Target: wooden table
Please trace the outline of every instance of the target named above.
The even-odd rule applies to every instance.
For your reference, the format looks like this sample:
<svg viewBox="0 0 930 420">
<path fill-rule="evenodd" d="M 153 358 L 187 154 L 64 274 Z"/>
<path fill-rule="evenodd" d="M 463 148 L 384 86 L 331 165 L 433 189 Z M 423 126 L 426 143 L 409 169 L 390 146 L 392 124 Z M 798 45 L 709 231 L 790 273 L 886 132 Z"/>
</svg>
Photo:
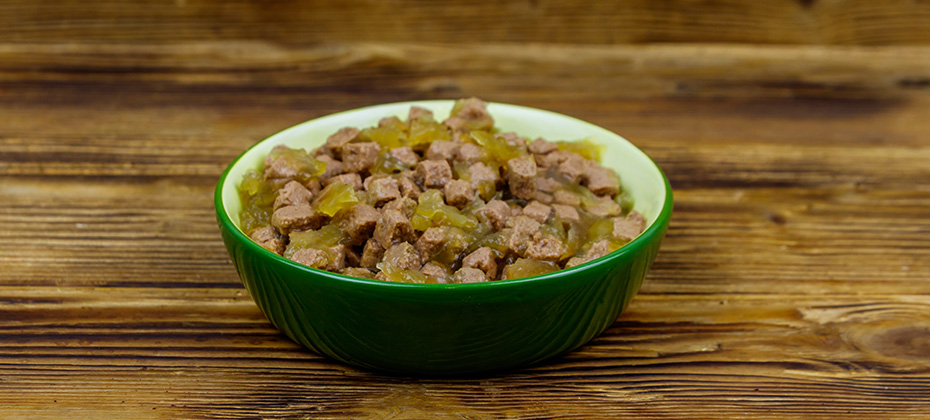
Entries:
<svg viewBox="0 0 930 420">
<path fill-rule="evenodd" d="M 0 418 L 581 418 L 930 418 L 930 6 L 917 2 L 666 2 L 670 9 L 631 3 L 596 2 L 574 8 L 544 1 L 504 5 L 459 2 L 265 6 L 257 2 L 38 3 L 13 0 L 0 7 Z M 242 287 L 219 239 L 211 197 L 219 173 L 243 149 L 282 128 L 331 112 L 384 102 L 470 96 L 549 109 L 585 119 L 624 135 L 652 156 L 668 174 L 675 192 L 675 211 L 666 241 L 639 296 L 614 325 L 588 345 L 554 360 L 518 371 L 476 378 L 414 378 L 366 372 L 321 358 L 293 344 L 268 323 Z"/>
</svg>

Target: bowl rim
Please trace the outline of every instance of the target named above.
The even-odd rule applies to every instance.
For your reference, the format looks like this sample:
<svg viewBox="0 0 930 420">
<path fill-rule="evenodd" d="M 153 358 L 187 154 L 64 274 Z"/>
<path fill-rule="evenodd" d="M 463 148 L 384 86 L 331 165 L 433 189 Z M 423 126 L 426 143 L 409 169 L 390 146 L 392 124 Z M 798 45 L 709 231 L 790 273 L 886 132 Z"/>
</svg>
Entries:
<svg viewBox="0 0 930 420">
<path fill-rule="evenodd" d="M 602 257 L 571 268 L 563 269 L 547 274 L 516 279 L 474 283 L 430 284 L 406 283 L 352 277 L 306 266 L 290 260 L 260 246 L 245 234 L 228 216 L 223 200 L 223 188 L 229 173 L 250 150 L 288 130 L 320 119 L 379 107 L 420 104 L 426 102 L 446 102 L 454 100 L 431 100 L 427 101 L 406 101 L 372 105 L 319 116 L 283 129 L 253 144 L 237 156 L 225 169 L 219 179 L 214 192 L 214 205 L 219 225 L 229 231 L 236 240 L 252 250 L 275 261 L 307 274 L 306 280 L 320 281 L 320 279 L 339 284 L 348 284 L 379 289 L 418 291 L 433 291 L 446 290 L 473 291 L 500 290 L 512 287 L 519 287 L 527 283 L 542 285 L 564 281 L 597 267 L 603 266 L 623 257 L 637 252 L 658 236 L 663 235 L 671 218 L 673 203 L 673 193 L 667 176 L 651 157 L 625 138 L 611 131 L 592 123 L 571 116 L 542 109 L 497 102 L 493 103 L 535 112 L 547 113 L 602 129 L 633 146 L 651 163 L 661 176 L 665 187 L 665 195 L 660 212 L 654 221 L 640 235 L 618 249 Z"/>
</svg>

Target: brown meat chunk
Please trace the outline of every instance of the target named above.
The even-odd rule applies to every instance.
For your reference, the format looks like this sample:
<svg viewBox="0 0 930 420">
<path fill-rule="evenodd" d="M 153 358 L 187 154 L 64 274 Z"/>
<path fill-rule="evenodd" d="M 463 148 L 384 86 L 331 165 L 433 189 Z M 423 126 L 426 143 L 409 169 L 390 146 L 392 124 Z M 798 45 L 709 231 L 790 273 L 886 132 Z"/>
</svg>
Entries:
<svg viewBox="0 0 930 420">
<path fill-rule="evenodd" d="M 489 279 L 494 279 L 497 275 L 497 270 L 498 266 L 493 251 L 488 247 L 481 247 L 471 253 L 462 260 L 462 266 L 480 269 L 486 274 Z"/>
<path fill-rule="evenodd" d="M 386 262 L 391 264 L 396 267 L 406 270 L 418 270 L 421 266 L 420 255 L 414 247 L 409 242 L 400 242 L 387 250 L 383 255 L 382 262 Z"/>
<path fill-rule="evenodd" d="M 457 160 L 469 163 L 477 162 L 487 158 L 487 153 L 484 147 L 479 146 L 472 143 L 463 143 L 458 149 L 456 155 Z"/>
<path fill-rule="evenodd" d="M 414 200 L 410 198 L 406 197 L 401 197 L 385 204 L 382 208 L 383 211 L 390 210 L 394 210 L 398 211 L 402 213 L 409 218 L 412 218 L 415 212 L 418 203 Z"/>
<path fill-rule="evenodd" d="M 321 182 L 317 179 L 312 179 L 306 183 L 305 186 L 311 193 L 312 196 L 316 196 L 322 189 L 322 187 Z"/>
<path fill-rule="evenodd" d="M 285 243 L 274 228 L 267 226 L 263 227 L 257 228 L 250 233 L 249 237 L 254 241 L 264 248 L 279 255 L 283 254 L 285 247 Z"/>
<path fill-rule="evenodd" d="M 320 182 L 325 182 L 331 178 L 337 175 L 344 173 L 344 166 L 342 162 L 331 157 L 327 155 L 322 155 L 317 157 L 318 160 L 326 164 L 324 172 L 318 178 Z"/>
<path fill-rule="evenodd" d="M 558 148 L 557 144 L 553 142 L 550 142 L 542 138 L 537 138 L 528 144 L 528 149 L 531 153 L 538 154 L 547 154 L 551 152 L 556 151 Z"/>
<path fill-rule="evenodd" d="M 488 112 L 486 108 L 486 103 L 480 99 L 472 97 L 463 100 L 456 104 L 455 113 L 442 123 L 454 131 L 481 130 L 489 130 L 493 128 L 494 124 L 494 120 Z"/>
<path fill-rule="evenodd" d="M 609 240 L 602 240 L 593 244 L 583 255 L 574 257 L 568 260 L 565 265 L 565 268 L 573 267 L 602 257 L 610 253 L 610 249 Z"/>
<path fill-rule="evenodd" d="M 406 176 L 407 172 L 403 172 L 397 177 L 399 189 L 403 197 L 407 197 L 416 200 L 422 192 L 419 186 L 417 185 L 412 176 Z M 412 175 L 413 175 L 413 171 L 407 171 Z"/>
<path fill-rule="evenodd" d="M 391 117 L 385 117 L 379 120 L 378 126 L 381 127 L 390 126 L 394 125 L 395 126 L 403 124 L 403 123 L 398 117 L 394 116 L 389 116 Z"/>
<path fill-rule="evenodd" d="M 448 182 L 444 188 L 444 194 L 447 204 L 454 206 L 460 209 L 462 208 L 473 200 L 475 196 L 475 192 L 468 181 L 455 179 Z"/>
<path fill-rule="evenodd" d="M 445 267 L 438 263 L 430 261 L 424 264 L 420 271 L 425 275 L 433 278 L 437 280 L 437 282 L 441 284 L 448 283 L 449 277 L 448 271 Z"/>
<path fill-rule="evenodd" d="M 337 272 L 345 268 L 346 252 L 346 247 L 340 244 L 329 248 L 329 256 L 333 258 L 325 268 L 327 270 Z"/>
<path fill-rule="evenodd" d="M 581 196 L 578 194 L 570 191 L 564 190 L 559 190 L 554 192 L 553 196 L 555 202 L 561 204 L 569 206 L 579 207 L 581 204 Z"/>
<path fill-rule="evenodd" d="M 366 243 L 363 249 L 359 266 L 373 270 L 377 269 L 377 263 L 381 261 L 384 253 L 384 249 L 376 239 L 369 239 Z"/>
<path fill-rule="evenodd" d="M 301 249 L 293 253 L 289 258 L 293 261 L 313 268 L 322 269 L 326 269 L 330 263 L 326 252 L 318 249 L 309 248 L 307 249 Z"/>
<path fill-rule="evenodd" d="M 373 237 L 380 243 L 382 247 L 387 249 L 397 243 L 412 240 L 415 236 L 414 232 L 409 219 L 404 214 L 399 211 L 393 210 L 386 210 L 383 213 L 376 226 Z"/>
<path fill-rule="evenodd" d="M 349 143 L 342 147 L 342 161 L 346 172 L 359 172 L 368 170 L 376 161 L 381 148 L 379 144 L 372 142 L 363 142 L 359 143 Z"/>
<path fill-rule="evenodd" d="M 504 201 L 498 200 L 492 200 L 484 206 L 476 211 L 475 213 L 481 222 L 489 224 L 495 231 L 501 230 L 505 225 L 506 220 L 511 217 L 511 209 Z"/>
<path fill-rule="evenodd" d="M 357 139 L 360 133 L 358 129 L 351 127 L 344 127 L 328 137 L 325 146 L 337 157 L 341 157 L 344 146 Z"/>
<path fill-rule="evenodd" d="M 410 121 L 423 118 L 428 120 L 433 118 L 433 113 L 429 110 L 421 107 L 411 106 L 408 116 L 408 121 Z"/>
<path fill-rule="evenodd" d="M 308 204 L 312 198 L 311 192 L 303 185 L 296 181 L 290 181 L 278 190 L 276 198 L 274 202 L 273 209 L 276 210 L 282 207 L 287 206 L 304 204 Z"/>
<path fill-rule="evenodd" d="M 452 279 L 453 283 L 474 283 L 487 282 L 489 280 L 485 273 L 479 269 L 468 267 L 461 268 L 453 274 Z"/>
<path fill-rule="evenodd" d="M 518 232 L 531 236 L 538 231 L 542 224 L 525 215 L 520 215 L 506 220 L 505 226 L 513 229 Z"/>
<path fill-rule="evenodd" d="M 352 245 L 360 245 L 370 238 L 380 218 L 381 214 L 371 206 L 364 204 L 356 204 L 347 211 L 344 218 L 341 221 L 340 226 L 349 238 Z"/>
<path fill-rule="evenodd" d="M 265 157 L 264 161 L 263 178 L 266 180 L 277 180 L 284 181 L 281 186 L 288 180 L 298 176 L 303 168 L 302 163 L 294 160 L 286 154 L 278 155 L 276 159 L 272 159 L 275 150 L 290 150 L 291 148 L 283 145 L 279 145 L 274 147 L 270 153 Z"/>
<path fill-rule="evenodd" d="M 554 200 L 552 195 L 541 191 L 538 191 L 536 195 L 536 200 L 540 202 L 540 203 L 547 204 L 547 205 L 552 204 Z"/>
<path fill-rule="evenodd" d="M 323 186 L 327 186 L 334 183 L 340 183 L 353 186 L 356 191 L 363 189 L 363 182 L 360 175 L 354 172 L 342 174 L 333 177 L 324 182 Z"/>
<path fill-rule="evenodd" d="M 430 260 L 441 251 L 447 240 L 447 231 L 445 227 L 430 227 L 417 239 L 415 246 L 422 258 L 424 263 Z"/>
<path fill-rule="evenodd" d="M 554 209 L 556 215 L 564 222 L 580 222 L 580 216 L 576 208 L 574 207 L 562 204 L 552 204 L 552 208 Z"/>
<path fill-rule="evenodd" d="M 593 202 L 583 208 L 590 213 L 600 217 L 607 217 L 616 216 L 620 214 L 622 210 L 619 204 L 618 204 L 608 196 L 598 196 Z"/>
<path fill-rule="evenodd" d="M 361 257 L 355 249 L 351 247 L 345 247 L 345 265 L 348 267 L 359 267 L 360 265 Z"/>
<path fill-rule="evenodd" d="M 389 154 L 396 158 L 404 165 L 408 167 L 414 167 L 419 161 L 419 157 L 414 150 L 410 147 L 401 147 L 390 150 Z"/>
<path fill-rule="evenodd" d="M 444 160 L 427 160 L 419 162 L 415 172 L 415 176 L 418 183 L 426 188 L 442 188 L 448 181 L 452 179 L 452 172 L 448 162 Z"/>
<path fill-rule="evenodd" d="M 455 143 L 450 141 L 436 140 L 431 143 L 425 154 L 426 159 L 431 160 L 443 160 L 450 161 L 454 160 L 461 143 Z"/>
<path fill-rule="evenodd" d="M 537 184 L 539 191 L 549 193 L 553 193 L 561 188 L 561 184 L 554 180 L 550 178 L 546 177 L 539 177 L 537 180 Z"/>
<path fill-rule="evenodd" d="M 523 257 L 528 245 L 533 236 L 539 229 L 541 225 L 534 220 L 526 216 L 520 215 L 507 220 L 506 224 L 507 228 L 500 230 L 505 236 L 505 245 L 513 252 Z"/>
<path fill-rule="evenodd" d="M 368 269 L 359 267 L 350 267 L 343 268 L 342 274 L 352 277 L 359 278 L 370 279 L 374 279 L 375 277 L 374 273 Z"/>
<path fill-rule="evenodd" d="M 530 200 L 534 199 L 537 191 L 536 177 L 537 173 L 537 169 L 535 161 L 532 156 L 529 155 L 511 159 L 507 163 L 507 180 L 509 184 L 511 192 L 515 197 Z"/>
<path fill-rule="evenodd" d="M 558 165 L 557 172 L 570 182 L 575 183 L 581 182 L 582 178 L 585 173 L 587 162 L 584 158 L 577 154 L 571 153 L 568 158 L 563 161 Z"/>
<path fill-rule="evenodd" d="M 628 242 L 636 238 L 643 230 L 645 226 L 645 219 L 639 212 L 632 211 L 624 218 L 613 218 L 613 237 L 620 240 Z"/>
<path fill-rule="evenodd" d="M 586 160 L 585 163 L 583 178 L 583 185 L 587 186 L 589 190 L 598 195 L 608 195 L 612 196 L 619 193 L 620 185 L 619 179 L 613 171 L 598 164 L 597 162 Z"/>
<path fill-rule="evenodd" d="M 382 178 L 376 179 L 367 184 L 365 189 L 369 192 L 371 201 L 374 206 L 379 206 L 390 201 L 400 198 L 401 194 L 399 190 L 399 182 L 393 178 Z"/>
<path fill-rule="evenodd" d="M 309 204 L 301 204 L 303 205 L 289 206 L 282 207 L 273 212 L 271 224 L 283 234 L 289 234 L 289 232 L 296 230 L 319 229 L 325 220 L 325 215 L 316 212 L 311 208 Z"/>
<path fill-rule="evenodd" d="M 528 205 L 524 207 L 522 214 L 542 224 L 546 223 L 550 216 L 552 212 L 552 207 L 548 206 L 537 201 L 531 201 Z"/>
<path fill-rule="evenodd" d="M 488 166 L 482 162 L 476 162 L 469 167 L 468 170 L 471 186 L 476 189 L 484 182 L 491 182 L 496 186 L 500 181 L 500 176 L 499 171 Z"/>
<path fill-rule="evenodd" d="M 558 262 L 561 257 L 566 251 L 566 245 L 557 237 L 549 233 L 537 232 L 529 243 L 526 250 L 526 257 L 542 261 Z"/>
</svg>

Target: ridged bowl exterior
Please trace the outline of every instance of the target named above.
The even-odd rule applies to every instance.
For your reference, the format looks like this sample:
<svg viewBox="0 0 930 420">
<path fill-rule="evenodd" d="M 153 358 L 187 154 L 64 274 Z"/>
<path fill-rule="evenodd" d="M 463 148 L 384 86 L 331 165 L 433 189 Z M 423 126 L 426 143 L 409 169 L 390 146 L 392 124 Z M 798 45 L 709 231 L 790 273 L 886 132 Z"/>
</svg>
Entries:
<svg viewBox="0 0 930 420">
<path fill-rule="evenodd" d="M 265 316 L 289 338 L 321 354 L 361 367 L 411 374 L 467 374 L 507 369 L 537 362 L 581 346 L 602 332 L 615 320 L 636 294 L 659 248 L 666 227 L 627 252 L 589 264 L 583 269 L 548 278 L 544 281 L 503 282 L 492 288 L 425 288 L 418 285 L 395 285 L 403 287 L 385 287 L 335 278 L 327 273 L 282 261 L 244 241 L 220 223 L 223 238 L 241 280 Z"/>
</svg>

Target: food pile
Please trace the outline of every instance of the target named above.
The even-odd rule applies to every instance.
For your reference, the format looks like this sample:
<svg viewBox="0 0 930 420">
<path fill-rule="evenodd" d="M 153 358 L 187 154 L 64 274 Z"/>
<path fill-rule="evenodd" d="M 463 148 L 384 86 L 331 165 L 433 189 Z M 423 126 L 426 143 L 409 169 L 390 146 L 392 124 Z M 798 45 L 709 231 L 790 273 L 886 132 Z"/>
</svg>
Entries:
<svg viewBox="0 0 930 420">
<path fill-rule="evenodd" d="M 382 118 L 377 127 L 361 129 L 345 127 L 328 137 L 326 144 L 312 151 L 277 146 L 265 157 L 263 169 L 246 172 L 238 189 L 241 199 L 240 226 L 258 245 L 303 265 L 356 277 L 410 283 L 471 283 L 531 277 L 571 267 L 605 256 L 639 235 L 646 225 L 642 215 L 634 211 L 615 173 L 599 164 L 600 147 L 588 141 L 562 142 L 522 138 L 516 133 L 498 133 L 484 102 L 474 97 L 457 101 L 448 119 L 438 123 L 431 111 L 413 106 L 406 121 L 395 117 Z"/>
</svg>

